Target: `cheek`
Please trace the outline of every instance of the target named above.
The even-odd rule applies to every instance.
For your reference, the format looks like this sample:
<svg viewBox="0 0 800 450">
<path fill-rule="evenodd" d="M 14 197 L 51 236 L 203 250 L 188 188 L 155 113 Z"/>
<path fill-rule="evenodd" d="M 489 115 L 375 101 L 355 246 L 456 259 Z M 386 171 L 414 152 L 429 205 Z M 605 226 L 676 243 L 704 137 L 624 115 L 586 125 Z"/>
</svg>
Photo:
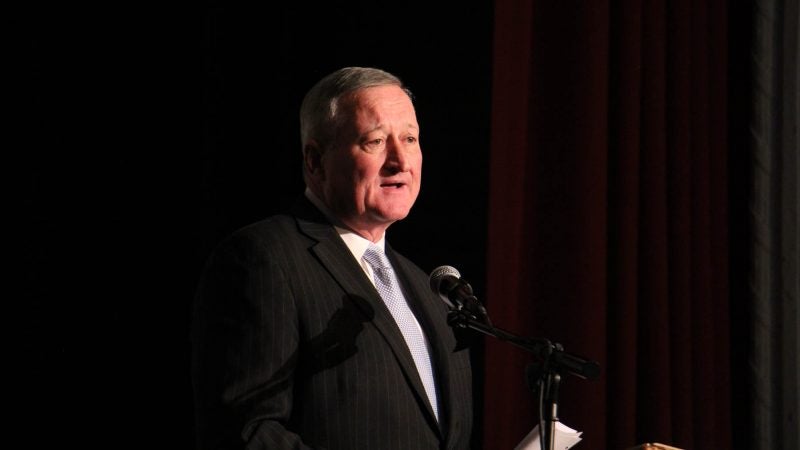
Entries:
<svg viewBox="0 0 800 450">
<path fill-rule="evenodd" d="M 338 186 L 351 186 L 359 180 L 362 176 L 362 172 L 357 163 L 350 158 L 342 157 L 332 161 L 328 168 L 328 173 L 332 183 Z"/>
<path fill-rule="evenodd" d="M 365 158 L 356 162 L 353 172 L 354 182 L 360 185 L 369 186 L 373 184 L 377 184 L 380 177 L 382 162 L 377 159 L 369 159 Z"/>
<path fill-rule="evenodd" d="M 416 162 L 414 166 L 414 175 L 415 181 L 418 187 L 421 183 L 422 175 L 422 155 L 420 154 L 416 161 Z"/>
</svg>

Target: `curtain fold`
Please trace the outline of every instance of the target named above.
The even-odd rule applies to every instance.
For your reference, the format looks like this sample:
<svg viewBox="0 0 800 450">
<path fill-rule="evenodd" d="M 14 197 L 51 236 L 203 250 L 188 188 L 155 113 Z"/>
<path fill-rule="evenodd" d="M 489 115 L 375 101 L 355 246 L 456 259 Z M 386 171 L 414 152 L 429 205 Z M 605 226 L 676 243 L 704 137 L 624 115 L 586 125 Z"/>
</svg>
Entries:
<svg viewBox="0 0 800 450">
<path fill-rule="evenodd" d="M 523 0 L 496 2 L 486 304 L 496 325 L 521 335 L 546 337 L 564 345 L 567 350 L 600 362 L 603 370 L 600 380 L 590 381 L 566 376 L 562 384 L 559 415 L 566 424 L 584 432 L 584 449 L 620 449 L 644 442 L 658 441 L 684 448 L 730 448 L 729 338 L 727 238 L 727 51 L 727 14 L 724 2 L 542 2 Z M 486 448 L 512 448 L 536 424 L 538 400 L 524 383 L 524 368 L 534 357 L 506 344 L 490 339 L 486 347 L 484 442 Z"/>
<path fill-rule="evenodd" d="M 796 0 L 756 0 L 753 9 L 754 44 L 750 54 L 754 81 L 752 101 L 753 114 L 748 123 L 749 138 L 753 154 L 748 169 L 749 185 L 748 222 L 753 236 L 747 262 L 748 282 L 741 297 L 746 303 L 746 314 L 753 319 L 748 324 L 746 356 L 747 370 L 746 389 L 747 421 L 752 423 L 752 435 L 743 436 L 750 448 L 759 450 L 774 449 L 796 449 L 800 444 L 800 426 L 797 421 L 800 410 L 800 318 L 800 174 L 798 159 L 800 120 L 800 61 L 800 7 Z"/>
</svg>

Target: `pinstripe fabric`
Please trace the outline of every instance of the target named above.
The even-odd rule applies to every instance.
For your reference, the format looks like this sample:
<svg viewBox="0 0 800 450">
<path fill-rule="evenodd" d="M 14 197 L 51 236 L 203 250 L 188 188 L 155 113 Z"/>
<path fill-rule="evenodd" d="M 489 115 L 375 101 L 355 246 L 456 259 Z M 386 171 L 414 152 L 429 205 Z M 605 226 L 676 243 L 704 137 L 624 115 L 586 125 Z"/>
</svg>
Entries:
<svg viewBox="0 0 800 450">
<path fill-rule="evenodd" d="M 374 244 L 370 244 L 363 257 L 373 269 L 375 274 L 375 285 L 403 335 L 421 379 L 434 414 L 438 421 L 438 405 L 436 387 L 426 339 L 415 319 L 409 307 L 397 280 L 391 265 L 381 248 Z"/>
<path fill-rule="evenodd" d="M 210 260 L 197 294 L 193 327 L 193 375 L 199 448 L 297 449 L 304 448 L 347 449 L 468 449 L 472 422 L 471 375 L 467 350 L 455 351 L 457 342 L 446 322 L 446 307 L 428 291 L 426 273 L 387 247 L 386 251 L 413 312 L 430 341 L 430 353 L 439 385 L 440 420 L 437 424 L 404 338 L 378 293 L 334 230 L 304 198 L 291 215 L 279 216 L 244 228 L 222 243 Z"/>
</svg>

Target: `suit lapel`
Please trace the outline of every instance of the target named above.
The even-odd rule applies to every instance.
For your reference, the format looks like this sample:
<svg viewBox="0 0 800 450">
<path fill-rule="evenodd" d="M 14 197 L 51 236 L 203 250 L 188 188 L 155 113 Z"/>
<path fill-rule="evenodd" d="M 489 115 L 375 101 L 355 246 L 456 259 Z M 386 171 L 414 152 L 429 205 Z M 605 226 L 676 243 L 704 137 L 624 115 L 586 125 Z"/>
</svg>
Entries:
<svg viewBox="0 0 800 450">
<path fill-rule="evenodd" d="M 410 306 L 426 335 L 430 349 L 430 355 L 434 366 L 440 404 L 440 417 L 439 428 L 443 436 L 449 435 L 455 428 L 453 409 L 453 397 L 450 390 L 451 386 L 447 381 L 451 379 L 450 370 L 449 355 L 455 346 L 455 341 L 452 336 L 452 332 L 446 324 L 446 320 L 436 319 L 446 315 L 447 311 L 444 303 L 433 298 L 427 283 L 414 282 L 413 278 L 409 275 L 412 271 L 403 258 L 399 258 L 387 244 L 387 255 L 395 268 L 401 283 L 406 291 L 406 297 Z"/>
<path fill-rule="evenodd" d="M 317 242 L 309 247 L 309 251 L 316 256 L 319 261 L 354 302 L 376 328 L 386 341 L 393 352 L 418 398 L 424 405 L 433 428 L 440 432 L 415 364 L 403 336 L 385 304 L 375 288 L 354 258 L 344 242 L 338 235 L 333 227 L 315 207 L 304 198 L 293 210 L 300 231 Z M 404 287 L 410 288 L 409 297 L 418 297 L 418 287 L 410 287 L 403 267 L 399 276 Z M 439 340 L 438 336 L 429 335 L 430 326 L 425 325 L 430 322 L 427 311 L 421 323 L 431 344 Z M 419 315 L 419 308 L 412 306 L 414 313 Z M 441 365 L 437 358 L 433 364 Z M 409 298 L 409 303 L 418 303 Z"/>
</svg>

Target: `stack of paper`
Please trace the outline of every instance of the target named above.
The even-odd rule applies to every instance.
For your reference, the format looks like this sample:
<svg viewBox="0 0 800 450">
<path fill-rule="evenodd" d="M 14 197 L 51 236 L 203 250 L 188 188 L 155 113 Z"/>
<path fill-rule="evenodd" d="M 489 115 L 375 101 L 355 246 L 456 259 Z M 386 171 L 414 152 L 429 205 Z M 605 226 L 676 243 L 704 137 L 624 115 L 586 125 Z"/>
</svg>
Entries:
<svg viewBox="0 0 800 450">
<path fill-rule="evenodd" d="M 628 450 L 682 450 L 682 449 L 664 444 L 658 443 L 647 443 L 634 447 L 632 447 Z"/>
<path fill-rule="evenodd" d="M 581 441 L 582 432 L 578 432 L 560 422 L 555 422 L 555 429 L 554 450 L 566 450 L 572 447 L 576 444 Z M 541 450 L 541 444 L 540 439 L 539 426 L 537 425 L 518 445 L 514 450 Z"/>
</svg>

